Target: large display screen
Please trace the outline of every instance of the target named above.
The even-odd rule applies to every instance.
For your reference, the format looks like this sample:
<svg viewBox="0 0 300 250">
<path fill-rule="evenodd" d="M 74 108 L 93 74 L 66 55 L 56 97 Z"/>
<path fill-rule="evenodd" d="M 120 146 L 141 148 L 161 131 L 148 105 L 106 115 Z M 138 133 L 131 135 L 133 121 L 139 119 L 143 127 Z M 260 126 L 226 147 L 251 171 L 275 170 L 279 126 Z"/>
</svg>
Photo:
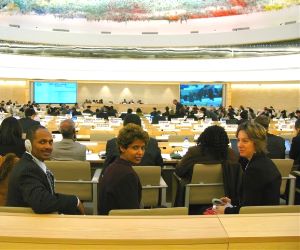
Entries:
<svg viewBox="0 0 300 250">
<path fill-rule="evenodd" d="M 203 106 L 218 106 L 222 105 L 223 101 L 223 84 L 180 84 L 180 101 L 183 105 L 187 105 L 192 106 L 192 105 Z"/>
<path fill-rule="evenodd" d="M 70 104 L 78 102 L 77 101 L 77 83 L 75 82 L 59 82 L 39 81 L 35 81 L 37 82 L 33 82 L 33 99 L 36 103 L 47 104 L 53 104 L 66 103 Z"/>
</svg>

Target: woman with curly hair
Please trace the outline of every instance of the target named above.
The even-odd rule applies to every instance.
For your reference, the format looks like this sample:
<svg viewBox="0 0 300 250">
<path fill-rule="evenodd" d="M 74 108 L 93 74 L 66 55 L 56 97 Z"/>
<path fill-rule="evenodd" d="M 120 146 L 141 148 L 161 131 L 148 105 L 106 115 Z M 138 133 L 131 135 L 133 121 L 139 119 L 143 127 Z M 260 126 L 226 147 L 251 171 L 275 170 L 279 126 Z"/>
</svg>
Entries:
<svg viewBox="0 0 300 250">
<path fill-rule="evenodd" d="M 182 178 L 185 183 L 190 183 L 192 178 L 194 164 L 216 164 L 220 163 L 222 164 L 224 188 L 225 193 L 233 197 L 237 195 L 236 193 L 238 181 L 240 174 L 240 166 L 238 160 L 238 156 L 229 146 L 229 139 L 226 132 L 222 126 L 212 125 L 214 126 L 207 127 L 199 137 L 197 141 L 197 145 L 189 148 L 187 152 L 183 157 L 176 167 L 175 172 L 178 176 Z M 183 195 L 181 192 L 184 190 L 178 190 L 176 201 L 176 205 L 180 206 L 183 201 Z"/>
<path fill-rule="evenodd" d="M 135 124 L 130 123 L 119 131 L 119 134 L 117 138 L 117 145 L 121 155 L 110 164 L 104 174 L 101 182 L 99 198 L 99 214 L 103 215 L 107 215 L 111 209 L 136 209 L 140 207 L 141 197 L 141 184 L 139 178 L 134 170 L 133 171 L 132 165 L 138 165 L 141 161 L 145 152 L 145 148 L 149 140 L 148 133 L 144 131 L 141 127 Z"/>
</svg>

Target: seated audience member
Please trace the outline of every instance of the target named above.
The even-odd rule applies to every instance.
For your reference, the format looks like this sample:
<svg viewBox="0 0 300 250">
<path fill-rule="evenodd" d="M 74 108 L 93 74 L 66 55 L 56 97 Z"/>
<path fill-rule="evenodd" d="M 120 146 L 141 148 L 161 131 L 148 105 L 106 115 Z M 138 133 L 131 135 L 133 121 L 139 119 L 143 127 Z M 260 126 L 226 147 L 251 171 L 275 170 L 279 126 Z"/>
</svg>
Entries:
<svg viewBox="0 0 300 250">
<path fill-rule="evenodd" d="M 300 119 L 300 110 L 296 110 L 295 114 L 297 119 Z"/>
<path fill-rule="evenodd" d="M 102 118 L 106 120 L 108 120 L 108 117 L 109 115 L 105 106 L 100 109 L 96 109 L 96 113 L 94 114 L 96 114 L 96 118 Z"/>
<path fill-rule="evenodd" d="M 238 122 L 238 124 L 240 124 L 248 121 L 248 111 L 247 110 L 243 110 L 240 114 L 240 118 L 241 118 Z"/>
<path fill-rule="evenodd" d="M 45 160 L 49 160 L 52 150 L 52 146 L 53 140 L 50 132 L 45 128 L 41 126 L 34 126 L 27 132 L 27 139 L 25 142 L 26 152 L 11 172 L 9 180 L 7 198 L 7 206 L 22 207 L 31 207 L 35 213 L 52 213 L 56 212 L 66 214 L 84 214 L 84 207 L 78 198 L 73 195 L 67 195 L 55 193 L 54 184 L 54 178 L 51 172 L 47 168 L 44 162 Z"/>
<path fill-rule="evenodd" d="M 19 158 L 22 157 L 22 156 L 25 151 L 24 141 L 22 138 L 22 129 L 17 119 L 13 117 L 6 117 L 2 122 L 0 129 L 0 155 L 4 156 L 8 153 L 12 153 L 16 154 Z"/>
<path fill-rule="evenodd" d="M 7 201 L 7 197 L 8 185 L 9 176 L 12 170 L 16 164 L 19 160 L 19 158 L 13 153 L 9 153 L 4 156 L 1 156 L 0 154 L 0 206 L 5 206 Z"/>
<path fill-rule="evenodd" d="M 150 113 L 150 117 L 151 116 L 153 117 L 157 115 L 157 108 L 155 107 L 153 107 L 153 111 Z"/>
<path fill-rule="evenodd" d="M 106 215 L 113 209 L 136 209 L 140 208 L 141 196 L 141 184 L 139 178 L 134 170 L 133 171 L 132 165 L 136 165 L 140 163 L 143 157 L 147 143 L 149 139 L 147 132 L 143 131 L 140 126 L 133 124 L 128 124 L 120 130 L 117 140 L 117 146 L 120 152 L 120 156 L 112 163 L 109 166 L 103 177 L 100 185 L 99 206 L 99 214 Z"/>
<path fill-rule="evenodd" d="M 121 113 L 120 117 L 118 118 L 121 118 L 123 121 L 125 118 L 128 114 L 132 114 L 133 110 L 130 108 L 128 108 L 127 111 L 127 113 Z"/>
<path fill-rule="evenodd" d="M 281 175 L 276 166 L 271 159 L 266 156 L 267 134 L 263 126 L 255 122 L 251 121 L 246 123 L 240 124 L 236 133 L 238 141 L 238 148 L 240 155 L 240 161 L 242 165 L 243 171 L 242 181 L 240 189 L 240 197 L 238 202 L 232 201 L 232 199 L 225 197 L 221 198 L 224 204 L 216 207 L 216 213 L 222 214 L 225 213 L 239 213 L 240 207 L 245 206 L 256 206 L 279 205 L 280 197 Z M 226 206 L 225 204 L 232 204 L 233 207 Z"/>
<path fill-rule="evenodd" d="M 223 127 L 215 125 L 213 126 L 207 127 L 204 131 L 199 137 L 197 141 L 197 145 L 189 148 L 187 152 L 183 157 L 176 167 L 175 172 L 178 176 L 182 178 L 184 182 L 183 184 L 190 183 L 192 178 L 193 170 L 194 165 L 198 163 L 207 164 L 216 164 L 221 163 L 222 165 L 223 176 L 227 176 L 228 178 L 224 178 L 224 189 L 225 193 L 232 195 L 234 198 L 237 194 L 236 193 L 239 175 L 241 171 L 240 165 L 238 161 L 238 157 L 234 151 L 228 146 L 229 142 L 228 136 Z M 176 201 L 176 206 L 181 206 L 183 201 L 183 189 L 178 190 Z M 231 174 L 224 174 L 226 173 L 233 173 Z"/>
<path fill-rule="evenodd" d="M 202 119 L 203 117 L 203 119 L 207 118 L 211 118 L 213 122 L 214 121 L 218 121 L 218 118 L 216 114 L 215 113 L 211 111 L 206 109 L 205 107 L 201 107 L 199 110 L 203 115 Z"/>
<path fill-rule="evenodd" d="M 0 112 L 8 113 L 6 107 L 5 109 L 5 105 L 6 104 L 2 103 L 0 105 Z"/>
<path fill-rule="evenodd" d="M 72 117 L 73 116 L 81 116 L 82 114 L 79 108 L 75 108 L 77 107 L 75 105 L 71 110 Z"/>
<path fill-rule="evenodd" d="M 111 117 L 116 117 L 117 115 L 117 110 L 113 108 L 115 107 L 111 106 L 108 106 L 107 111 L 108 116 Z"/>
<path fill-rule="evenodd" d="M 228 119 L 226 120 L 226 124 L 238 124 L 239 120 L 235 118 L 234 114 L 232 113 L 228 113 L 227 115 Z"/>
<path fill-rule="evenodd" d="M 141 108 L 137 108 L 136 110 L 136 114 L 140 117 L 144 116 L 143 115 L 143 113 L 141 109 Z"/>
<path fill-rule="evenodd" d="M 86 159 L 86 146 L 79 143 L 75 141 L 76 139 L 75 123 L 71 119 L 67 119 L 67 120 L 62 121 L 60 125 L 60 132 L 62 135 L 63 139 L 61 141 L 53 143 L 53 149 L 51 157 L 51 159 L 56 160 L 74 160 L 85 161 Z"/>
<path fill-rule="evenodd" d="M 148 143 L 145 149 L 145 153 L 144 153 L 141 161 L 140 161 L 138 165 L 147 166 L 163 166 L 163 160 L 161 155 L 161 151 L 155 138 L 150 138 Z M 105 174 L 106 169 L 113 161 L 119 157 L 120 153 L 118 149 L 117 142 L 117 138 L 114 138 L 108 141 L 107 140 L 106 149 L 106 157 L 105 161 L 103 165 L 104 167 L 101 174 Z M 137 125 L 141 127 L 141 121 L 140 117 L 135 114 L 130 114 L 124 119 L 123 126 L 125 126 L 128 124 L 132 123 Z"/>
<path fill-rule="evenodd" d="M 151 125 L 152 124 L 159 124 L 159 121 L 164 121 L 167 119 L 163 116 L 162 116 L 160 111 L 158 110 L 156 113 L 156 115 L 152 117 Z"/>
<path fill-rule="evenodd" d="M 267 133 L 267 156 L 272 159 L 285 159 L 285 141 L 282 137 L 271 134 L 268 131 L 270 122 L 270 118 L 266 116 L 262 115 L 259 116 L 255 118 L 255 122 L 259 123 L 261 125 L 266 129 Z"/>
<path fill-rule="evenodd" d="M 167 105 L 165 108 L 165 112 L 161 114 L 163 115 L 162 116 L 166 117 L 168 120 L 168 118 L 170 114 L 170 109 Z"/>
<path fill-rule="evenodd" d="M 95 113 L 91 110 L 91 106 L 89 104 L 85 110 L 83 110 L 83 114 L 84 113 L 92 115 Z"/>
<path fill-rule="evenodd" d="M 21 118 L 19 121 L 20 124 L 22 128 L 23 132 L 24 133 L 26 134 L 29 129 L 33 126 L 41 125 L 40 124 L 40 122 L 36 120 L 38 118 L 37 115 L 36 111 L 32 108 L 27 108 L 25 111 L 25 118 Z"/>
<path fill-rule="evenodd" d="M 296 123 L 295 121 L 295 127 L 296 133 L 297 135 L 292 139 L 291 148 L 289 153 L 289 157 L 292 159 L 294 159 L 294 165 L 298 165 L 298 170 L 300 170 L 300 119 L 297 119 Z"/>
</svg>

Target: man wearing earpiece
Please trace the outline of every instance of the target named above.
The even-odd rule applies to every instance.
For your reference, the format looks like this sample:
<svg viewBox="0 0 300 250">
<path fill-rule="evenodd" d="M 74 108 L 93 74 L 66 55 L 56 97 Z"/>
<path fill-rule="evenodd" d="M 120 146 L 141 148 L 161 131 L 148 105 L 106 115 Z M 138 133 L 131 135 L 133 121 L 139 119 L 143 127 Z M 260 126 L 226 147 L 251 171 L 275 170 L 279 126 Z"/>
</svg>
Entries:
<svg viewBox="0 0 300 250">
<path fill-rule="evenodd" d="M 70 119 L 65 119 L 67 120 L 62 121 L 60 125 L 60 131 L 63 137 L 62 141 L 56 142 L 53 145 L 53 149 L 51 157 L 51 159 L 56 160 L 74 160 L 85 161 L 86 159 L 86 146 L 79 143 L 75 141 L 76 132 L 75 131 L 75 125 L 74 121 Z"/>
<path fill-rule="evenodd" d="M 25 142 L 26 151 L 18 163 L 12 171 L 8 185 L 7 206 L 24 207 L 30 207 L 37 213 L 54 213 L 56 212 L 66 214 L 84 214 L 84 209 L 83 205 L 77 197 L 73 195 L 67 195 L 55 193 L 54 186 L 54 178 L 50 171 L 47 168 L 44 162 L 45 160 L 49 160 L 52 150 L 53 139 L 49 131 L 44 126 L 33 126 L 27 133 L 27 138 Z"/>
</svg>

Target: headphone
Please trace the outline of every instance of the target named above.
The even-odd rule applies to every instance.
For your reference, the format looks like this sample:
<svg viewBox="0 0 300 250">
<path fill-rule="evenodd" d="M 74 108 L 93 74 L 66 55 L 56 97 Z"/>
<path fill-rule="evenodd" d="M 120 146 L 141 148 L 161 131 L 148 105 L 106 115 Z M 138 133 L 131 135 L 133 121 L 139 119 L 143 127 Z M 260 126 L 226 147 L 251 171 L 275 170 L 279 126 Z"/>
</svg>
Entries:
<svg viewBox="0 0 300 250">
<path fill-rule="evenodd" d="M 32 149 L 32 145 L 30 140 L 28 139 L 26 139 L 25 142 L 25 148 L 28 153 L 31 153 Z"/>
</svg>

